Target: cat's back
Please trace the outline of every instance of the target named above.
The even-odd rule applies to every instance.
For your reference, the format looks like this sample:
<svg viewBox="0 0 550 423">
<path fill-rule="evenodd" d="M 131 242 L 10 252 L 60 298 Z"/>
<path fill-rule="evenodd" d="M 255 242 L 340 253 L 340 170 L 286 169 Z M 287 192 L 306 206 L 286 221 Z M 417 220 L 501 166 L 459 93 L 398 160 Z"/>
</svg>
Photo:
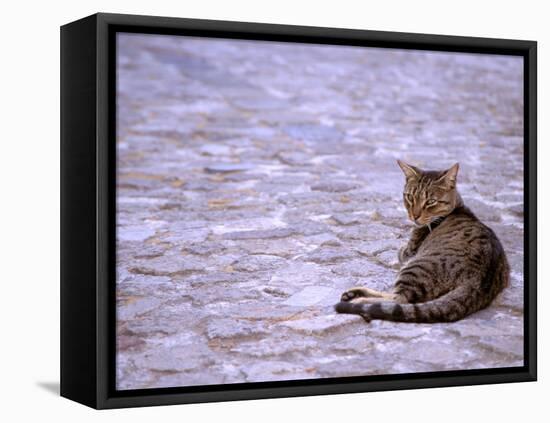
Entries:
<svg viewBox="0 0 550 423">
<path fill-rule="evenodd" d="M 462 207 L 450 215 L 428 235 L 420 247 L 416 256 L 408 263 L 409 267 L 419 266 L 429 272 L 437 283 L 433 288 L 436 297 L 441 294 L 462 284 L 469 284 L 474 290 L 479 289 L 483 294 L 480 299 L 486 306 L 496 294 L 509 284 L 509 275 L 510 269 L 503 247 L 494 232 L 484 224 L 467 208 Z"/>
<path fill-rule="evenodd" d="M 445 254 L 449 256 L 468 257 L 476 257 L 480 262 L 484 261 L 480 254 L 492 253 L 493 248 L 497 250 L 499 254 L 503 252 L 500 242 L 493 231 L 479 220 L 471 210 L 466 207 L 460 207 L 444 219 L 426 238 L 419 252 L 420 255 L 431 256 L 438 256 Z"/>
</svg>

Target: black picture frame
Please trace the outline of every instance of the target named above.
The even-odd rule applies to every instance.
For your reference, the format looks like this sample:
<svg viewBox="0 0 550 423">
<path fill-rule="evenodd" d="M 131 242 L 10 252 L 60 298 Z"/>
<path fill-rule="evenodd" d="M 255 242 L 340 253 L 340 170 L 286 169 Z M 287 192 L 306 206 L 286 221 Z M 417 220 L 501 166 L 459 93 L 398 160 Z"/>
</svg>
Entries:
<svg viewBox="0 0 550 423">
<path fill-rule="evenodd" d="M 535 41 L 525 41 L 279 25 L 99 13 L 61 27 L 61 395 L 96 409 L 345 393 L 513 382 L 535 381 L 537 373 L 536 267 L 537 226 L 536 171 L 537 103 L 537 46 Z M 524 57 L 524 154 L 525 276 L 524 367 L 323 379 L 118 391 L 114 390 L 115 300 L 114 274 L 115 232 L 115 49 L 114 36 L 118 32 L 185 35 L 227 38 L 443 51 L 514 55 Z"/>
</svg>

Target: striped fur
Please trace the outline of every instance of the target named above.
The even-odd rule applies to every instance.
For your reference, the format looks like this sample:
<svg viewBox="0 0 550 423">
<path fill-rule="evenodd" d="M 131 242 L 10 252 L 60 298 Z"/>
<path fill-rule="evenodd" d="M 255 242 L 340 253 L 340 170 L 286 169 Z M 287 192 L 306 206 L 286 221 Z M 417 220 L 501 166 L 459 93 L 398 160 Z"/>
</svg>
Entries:
<svg viewBox="0 0 550 423">
<path fill-rule="evenodd" d="M 456 189 L 457 164 L 445 171 L 424 171 L 399 161 L 406 177 L 404 203 L 410 218 L 417 225 L 412 232 L 409 242 L 399 253 L 399 259 L 402 265 L 391 293 L 381 293 L 365 288 L 355 288 L 344 293 L 341 302 L 336 305 L 336 312 L 362 315 L 367 321 L 378 319 L 406 322 L 418 322 L 427 323 L 456 321 L 488 306 L 500 291 L 508 285 L 510 269 L 502 245 L 493 231 L 481 222 L 464 204 Z"/>
</svg>

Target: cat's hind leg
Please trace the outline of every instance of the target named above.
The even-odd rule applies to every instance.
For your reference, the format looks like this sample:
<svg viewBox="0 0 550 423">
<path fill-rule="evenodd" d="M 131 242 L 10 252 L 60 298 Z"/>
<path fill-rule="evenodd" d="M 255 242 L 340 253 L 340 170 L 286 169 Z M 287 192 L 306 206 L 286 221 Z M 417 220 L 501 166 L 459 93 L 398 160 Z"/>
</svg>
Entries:
<svg viewBox="0 0 550 423">
<path fill-rule="evenodd" d="M 341 297 L 341 301 L 345 302 L 352 301 L 356 302 L 360 299 L 375 299 L 378 301 L 391 301 L 395 300 L 395 294 L 393 293 L 379 291 L 365 287 L 354 287 L 344 292 Z"/>
</svg>

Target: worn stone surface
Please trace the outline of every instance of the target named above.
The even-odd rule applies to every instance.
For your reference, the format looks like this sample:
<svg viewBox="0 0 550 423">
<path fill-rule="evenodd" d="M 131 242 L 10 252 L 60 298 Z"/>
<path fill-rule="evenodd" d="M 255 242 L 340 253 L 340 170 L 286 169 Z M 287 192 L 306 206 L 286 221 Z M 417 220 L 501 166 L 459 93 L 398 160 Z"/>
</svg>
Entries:
<svg viewBox="0 0 550 423">
<path fill-rule="evenodd" d="M 284 302 L 283 304 L 303 307 L 310 306 L 314 305 L 320 302 L 324 299 L 329 299 L 329 301 L 332 301 L 331 297 L 334 295 L 333 289 L 329 287 L 323 286 L 308 286 L 302 290 L 297 293 L 293 295 Z"/>
<path fill-rule="evenodd" d="M 117 158 L 117 388 L 145 388 L 516 366 L 523 361 L 523 236 L 522 59 L 477 55 L 153 36 L 119 35 Z M 395 161 L 397 157 L 425 167 L 442 168 L 460 161 L 459 188 L 468 205 L 501 237 L 512 268 L 511 286 L 487 309 L 453 324 L 421 325 L 374 321 L 367 325 L 360 317 L 335 314 L 332 307 L 346 288 L 363 284 L 375 289 L 390 289 L 397 270 L 397 253 L 411 230 L 401 199 L 403 176 Z"/>
</svg>

